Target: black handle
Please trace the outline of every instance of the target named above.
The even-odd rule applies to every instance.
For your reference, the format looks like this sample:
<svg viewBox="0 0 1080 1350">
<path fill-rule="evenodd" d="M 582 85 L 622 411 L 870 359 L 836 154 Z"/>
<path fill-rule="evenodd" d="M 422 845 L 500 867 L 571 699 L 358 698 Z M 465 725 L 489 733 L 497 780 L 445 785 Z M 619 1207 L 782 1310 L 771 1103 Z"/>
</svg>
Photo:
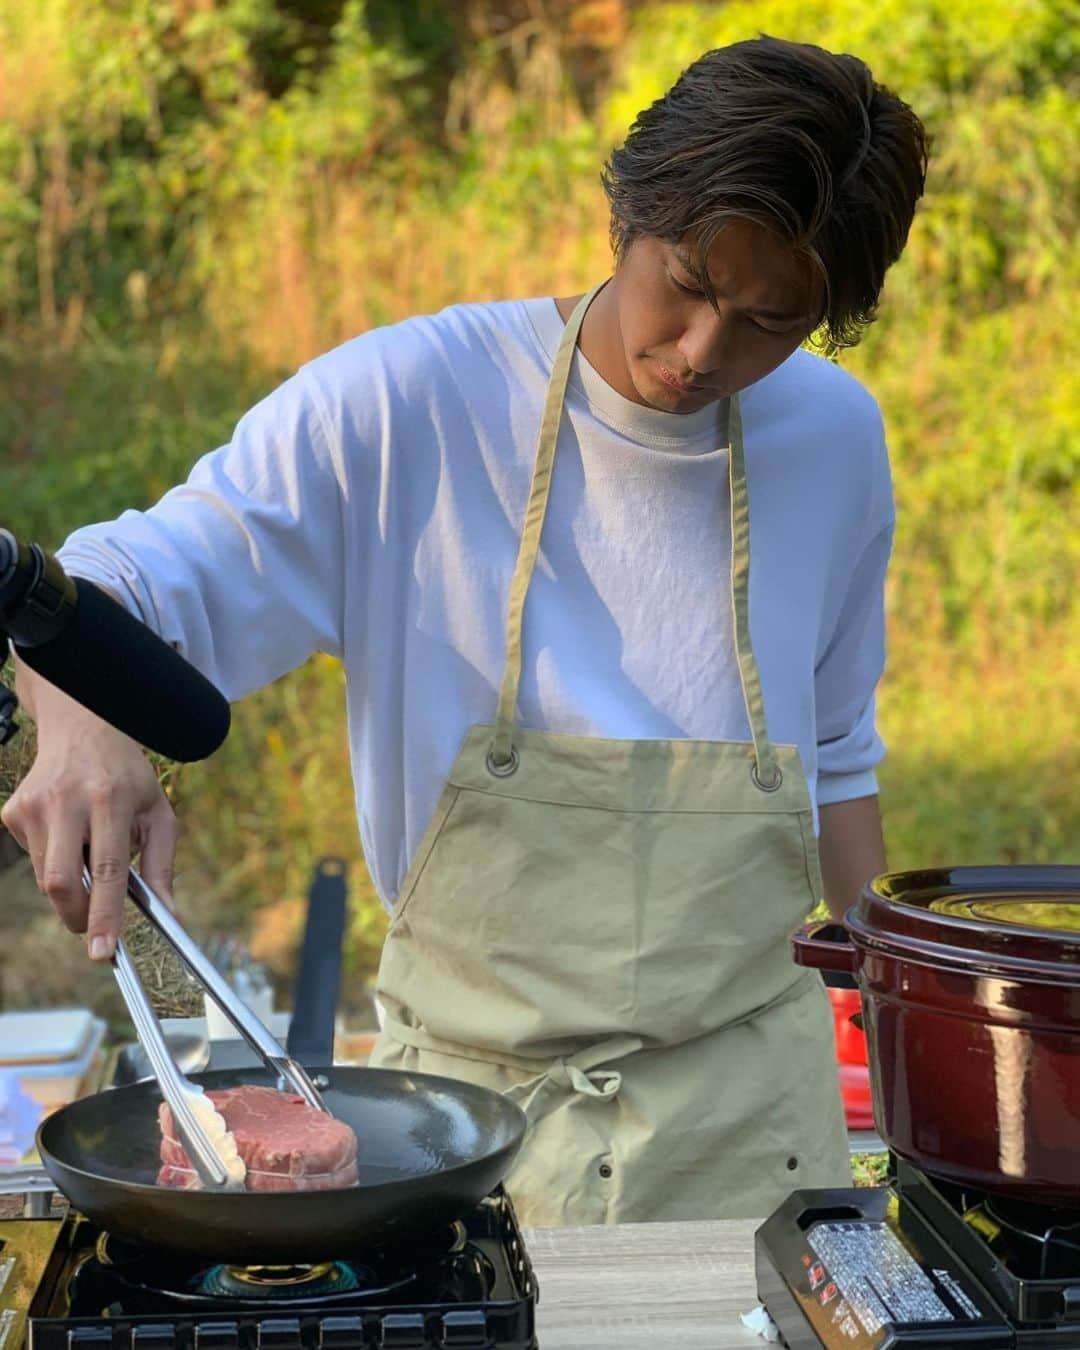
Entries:
<svg viewBox="0 0 1080 1350">
<path fill-rule="evenodd" d="M 338 997 L 343 938 L 346 914 L 346 864 L 341 858 L 327 857 L 316 864 L 309 894 L 307 914 L 294 996 L 294 1006 L 285 1046 L 289 1055 L 305 1066 L 329 1066 L 333 1061 L 334 1024 Z"/>
</svg>

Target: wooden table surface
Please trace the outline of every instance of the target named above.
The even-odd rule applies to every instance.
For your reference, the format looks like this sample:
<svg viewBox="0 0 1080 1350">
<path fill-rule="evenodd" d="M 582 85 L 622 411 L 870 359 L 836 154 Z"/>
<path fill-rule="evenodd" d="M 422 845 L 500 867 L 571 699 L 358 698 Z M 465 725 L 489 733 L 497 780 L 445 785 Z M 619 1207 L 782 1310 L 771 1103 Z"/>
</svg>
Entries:
<svg viewBox="0 0 1080 1350">
<path fill-rule="evenodd" d="M 753 1235 L 760 1221 L 710 1221 L 529 1229 L 523 1233 L 538 1279 L 537 1333 L 540 1350 L 741 1350 L 764 1349 L 766 1342 L 740 1323 L 740 1315 L 757 1306 L 753 1267 Z"/>
</svg>

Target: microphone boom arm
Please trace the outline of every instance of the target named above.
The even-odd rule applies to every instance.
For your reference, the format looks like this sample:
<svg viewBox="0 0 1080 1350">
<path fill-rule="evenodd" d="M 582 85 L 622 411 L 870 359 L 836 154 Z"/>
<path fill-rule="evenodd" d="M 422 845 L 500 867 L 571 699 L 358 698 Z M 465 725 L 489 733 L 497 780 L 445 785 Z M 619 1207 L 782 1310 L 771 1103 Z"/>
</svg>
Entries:
<svg viewBox="0 0 1080 1350">
<path fill-rule="evenodd" d="M 24 662 L 89 710 L 141 744 L 167 758 L 184 762 L 205 758 L 216 750 L 229 732 L 230 705 L 218 689 L 168 643 L 112 597 L 86 579 L 68 576 L 60 562 L 36 544 L 22 544 L 7 530 L 0 527 L 0 640 L 8 639 Z M 14 695 L 6 694 L 0 729 L 9 738 Z"/>
<path fill-rule="evenodd" d="M 74 581 L 66 575 L 58 561 L 36 544 L 22 545 L 7 529 L 0 528 L 0 633 L 20 647 L 34 647 L 46 641 L 70 620 L 77 602 L 77 593 Z"/>
</svg>

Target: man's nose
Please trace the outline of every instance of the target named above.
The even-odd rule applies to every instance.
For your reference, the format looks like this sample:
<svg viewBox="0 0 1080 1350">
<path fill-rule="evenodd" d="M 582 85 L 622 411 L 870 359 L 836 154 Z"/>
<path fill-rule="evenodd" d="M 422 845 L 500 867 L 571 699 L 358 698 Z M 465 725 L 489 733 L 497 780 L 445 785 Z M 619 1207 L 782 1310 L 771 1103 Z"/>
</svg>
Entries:
<svg viewBox="0 0 1080 1350">
<path fill-rule="evenodd" d="M 734 349 L 736 321 L 735 316 L 722 312 L 718 315 L 708 305 L 700 306 L 699 311 L 684 332 L 677 346 L 689 369 L 700 376 L 706 377 L 728 364 Z"/>
</svg>

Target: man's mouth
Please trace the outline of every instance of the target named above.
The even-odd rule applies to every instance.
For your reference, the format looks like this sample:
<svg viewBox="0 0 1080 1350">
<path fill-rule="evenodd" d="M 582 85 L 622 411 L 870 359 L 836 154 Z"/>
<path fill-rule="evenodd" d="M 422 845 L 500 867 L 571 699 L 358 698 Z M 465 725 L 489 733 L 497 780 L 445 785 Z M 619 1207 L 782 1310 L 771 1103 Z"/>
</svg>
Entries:
<svg viewBox="0 0 1080 1350">
<path fill-rule="evenodd" d="M 680 392 L 687 393 L 700 392 L 705 386 L 685 381 L 662 365 L 658 363 L 659 374 L 666 384 Z"/>
</svg>

